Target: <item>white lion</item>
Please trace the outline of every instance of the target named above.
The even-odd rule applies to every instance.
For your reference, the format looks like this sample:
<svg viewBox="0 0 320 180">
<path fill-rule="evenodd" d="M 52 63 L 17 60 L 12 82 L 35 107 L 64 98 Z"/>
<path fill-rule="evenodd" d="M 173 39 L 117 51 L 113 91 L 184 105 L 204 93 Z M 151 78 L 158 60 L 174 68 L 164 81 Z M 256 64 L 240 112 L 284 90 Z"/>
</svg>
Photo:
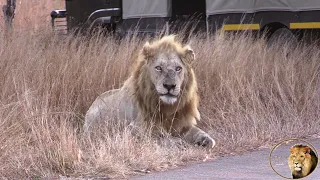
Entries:
<svg viewBox="0 0 320 180">
<path fill-rule="evenodd" d="M 143 47 L 136 61 L 136 66 L 132 72 L 131 76 L 125 81 L 123 86 L 119 89 L 108 91 L 100 95 L 93 103 L 87 112 L 85 118 L 84 130 L 88 132 L 94 132 L 96 128 L 100 127 L 102 123 L 109 121 L 116 115 L 123 119 L 129 120 L 138 126 L 144 126 L 151 127 L 154 132 L 158 133 L 164 131 L 174 136 L 182 137 L 188 142 L 212 148 L 214 147 L 215 141 L 205 132 L 196 126 L 196 120 L 200 120 L 200 114 L 198 110 L 198 104 L 197 84 L 194 72 L 191 65 L 195 58 L 194 52 L 189 45 L 183 46 L 179 43 L 175 41 L 174 36 L 170 35 L 162 38 L 150 44 L 147 42 Z"/>
</svg>

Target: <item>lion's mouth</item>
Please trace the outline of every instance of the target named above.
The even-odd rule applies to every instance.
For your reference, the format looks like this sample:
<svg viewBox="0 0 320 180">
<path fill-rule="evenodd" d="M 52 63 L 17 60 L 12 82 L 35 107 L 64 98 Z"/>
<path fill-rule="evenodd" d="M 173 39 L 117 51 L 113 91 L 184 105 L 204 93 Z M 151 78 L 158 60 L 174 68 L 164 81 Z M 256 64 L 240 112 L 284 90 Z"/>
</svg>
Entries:
<svg viewBox="0 0 320 180">
<path fill-rule="evenodd" d="M 176 103 L 178 98 L 177 97 L 177 96 L 170 93 L 165 93 L 167 94 L 159 94 L 159 96 L 163 103 L 164 102 L 166 104 L 174 104 Z"/>
<path fill-rule="evenodd" d="M 177 96 L 170 93 L 166 93 L 164 94 L 159 94 L 160 96 L 173 97 L 177 97 Z"/>
<path fill-rule="evenodd" d="M 300 167 L 295 167 L 295 169 L 294 167 L 295 171 L 301 171 L 302 168 Z"/>
</svg>

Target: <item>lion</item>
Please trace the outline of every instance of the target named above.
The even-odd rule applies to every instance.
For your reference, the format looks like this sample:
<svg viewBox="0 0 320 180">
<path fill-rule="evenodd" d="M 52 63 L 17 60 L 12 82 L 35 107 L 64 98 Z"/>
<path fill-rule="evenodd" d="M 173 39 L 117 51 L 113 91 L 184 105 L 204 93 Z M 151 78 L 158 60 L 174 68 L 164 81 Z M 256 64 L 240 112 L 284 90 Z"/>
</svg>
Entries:
<svg viewBox="0 0 320 180">
<path fill-rule="evenodd" d="M 97 97 L 88 110 L 85 116 L 84 130 L 87 132 L 93 131 L 101 126 L 101 124 L 109 121 L 116 116 L 127 121 L 132 125 L 133 123 L 137 127 L 150 127 L 154 135 L 165 133 L 175 137 L 179 137 L 187 142 L 196 144 L 201 146 L 213 148 L 216 142 L 205 132 L 196 125 L 200 118 L 200 114 L 198 109 L 199 101 L 196 77 L 193 69 L 191 65 L 195 60 L 195 55 L 189 44 L 184 46 L 175 40 L 175 35 L 168 35 L 151 43 L 146 42 L 138 53 L 135 65 L 130 75 L 121 88 L 108 91 Z"/>
<path fill-rule="evenodd" d="M 316 155 L 313 150 L 310 147 L 300 144 L 291 147 L 290 152 L 290 154 L 288 158 L 288 164 L 292 174 L 294 180 L 295 179 L 305 177 L 311 173 L 316 167 L 318 162 L 318 159 Z"/>
</svg>

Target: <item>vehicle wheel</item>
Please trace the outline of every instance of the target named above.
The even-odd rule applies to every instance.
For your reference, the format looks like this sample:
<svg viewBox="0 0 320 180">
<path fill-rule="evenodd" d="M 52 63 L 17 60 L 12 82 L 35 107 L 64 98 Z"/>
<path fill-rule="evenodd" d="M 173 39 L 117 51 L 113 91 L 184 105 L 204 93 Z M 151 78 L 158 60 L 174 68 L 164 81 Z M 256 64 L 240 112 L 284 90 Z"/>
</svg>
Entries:
<svg viewBox="0 0 320 180">
<path fill-rule="evenodd" d="M 285 28 L 280 28 L 278 29 L 272 33 L 268 39 L 268 46 L 272 46 L 274 44 L 288 44 L 286 43 L 292 44 L 296 44 L 298 43 L 298 39 L 289 29 Z"/>
</svg>

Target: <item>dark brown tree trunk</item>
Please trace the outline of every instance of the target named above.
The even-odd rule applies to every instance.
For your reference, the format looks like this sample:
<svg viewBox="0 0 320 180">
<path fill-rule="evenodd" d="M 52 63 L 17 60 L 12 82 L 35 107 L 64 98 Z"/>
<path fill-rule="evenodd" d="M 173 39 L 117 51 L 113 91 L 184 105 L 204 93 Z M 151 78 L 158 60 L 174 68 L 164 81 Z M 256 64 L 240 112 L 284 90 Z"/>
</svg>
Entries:
<svg viewBox="0 0 320 180">
<path fill-rule="evenodd" d="M 7 0 L 7 4 L 2 7 L 3 12 L 4 16 L 5 24 L 7 28 L 7 29 L 11 29 L 12 28 L 12 24 L 15 13 L 16 4 L 16 0 Z"/>
</svg>

